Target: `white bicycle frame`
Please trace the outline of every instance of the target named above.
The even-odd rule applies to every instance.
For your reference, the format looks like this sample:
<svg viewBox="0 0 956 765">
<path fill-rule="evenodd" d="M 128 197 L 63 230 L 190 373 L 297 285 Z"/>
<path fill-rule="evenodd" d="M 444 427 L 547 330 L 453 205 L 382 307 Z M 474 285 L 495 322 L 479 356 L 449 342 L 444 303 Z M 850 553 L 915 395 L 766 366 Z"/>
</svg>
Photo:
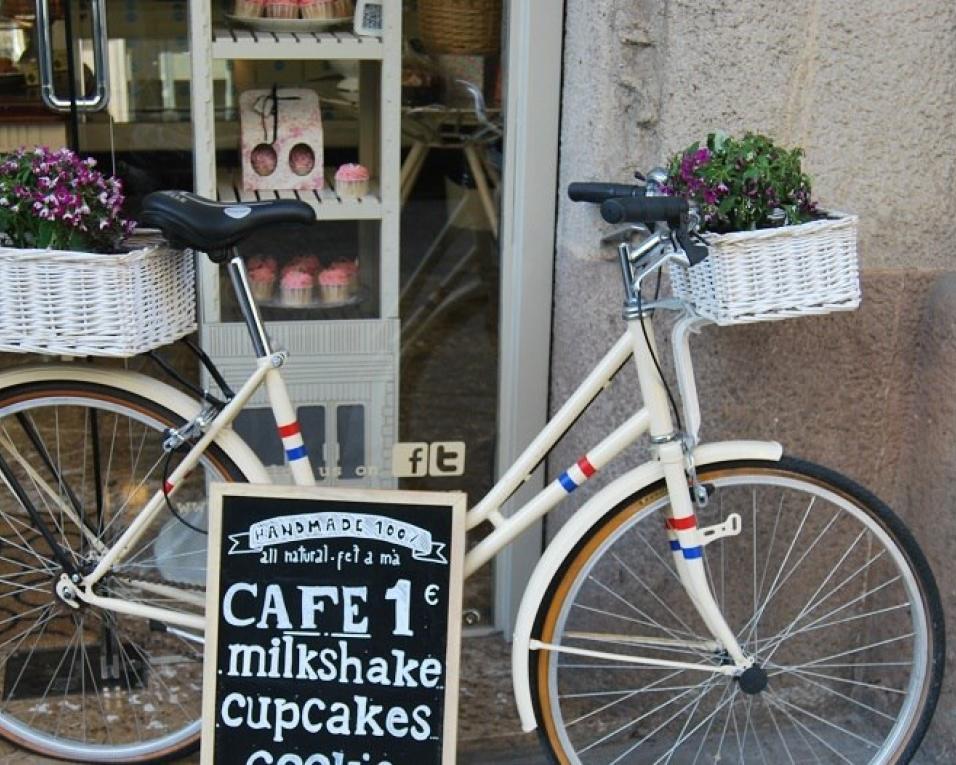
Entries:
<svg viewBox="0 0 956 765">
<path fill-rule="evenodd" d="M 677 374 L 687 434 L 675 432 L 666 389 L 657 369 L 655 340 L 648 311 L 628 320 L 628 328 L 528 447 L 481 501 L 466 513 L 468 530 L 488 520 L 494 529 L 465 555 L 465 576 L 473 573 L 642 435 L 649 433 L 655 456 L 598 491 L 563 527 L 546 548 L 524 592 L 517 617 L 512 649 L 512 667 L 515 698 L 524 731 L 536 728 L 529 682 L 529 652 L 547 650 L 643 664 L 738 675 L 751 665 L 720 612 L 707 581 L 701 549 L 712 540 L 740 532 L 739 517 L 707 529 L 698 528 L 688 478 L 695 466 L 741 459 L 779 460 L 783 450 L 775 442 L 733 441 L 696 445 L 700 416 L 688 336 L 702 320 L 688 313 L 674 325 L 673 334 Z M 704 668 L 698 664 L 543 644 L 531 638 L 533 624 L 549 583 L 570 551 L 607 510 L 642 489 L 663 480 L 669 495 L 668 535 L 677 574 L 713 638 L 706 647 L 725 651 L 734 663 Z M 229 426 L 260 386 L 265 383 L 296 485 L 316 484 L 295 418 L 295 412 L 280 372 L 286 354 L 270 350 L 239 258 L 230 263 L 238 295 L 247 290 L 244 311 L 256 346 L 257 368 L 220 413 L 210 412 L 168 385 L 133 372 L 95 369 L 85 365 L 47 365 L 24 367 L 0 374 L 0 387 L 41 380 L 72 380 L 104 383 L 137 393 L 181 415 L 187 423 L 198 423 L 204 431 L 170 475 L 163 490 L 156 492 L 113 546 L 104 550 L 93 572 L 71 580 L 64 573 L 58 589 L 87 604 L 200 632 L 206 623 L 202 615 L 149 606 L 95 593 L 95 585 L 132 549 L 184 477 L 195 468 L 209 444 L 219 442 L 251 482 L 270 483 L 270 477 L 254 454 Z M 632 355 L 635 359 L 644 406 L 520 508 L 506 517 L 500 509 Z M 203 606 L 204 596 L 142 581 L 138 585 L 195 606 Z M 654 640 L 629 637 L 628 643 L 651 645 Z M 63 512 L 71 517 L 73 510 L 60 500 Z"/>
</svg>

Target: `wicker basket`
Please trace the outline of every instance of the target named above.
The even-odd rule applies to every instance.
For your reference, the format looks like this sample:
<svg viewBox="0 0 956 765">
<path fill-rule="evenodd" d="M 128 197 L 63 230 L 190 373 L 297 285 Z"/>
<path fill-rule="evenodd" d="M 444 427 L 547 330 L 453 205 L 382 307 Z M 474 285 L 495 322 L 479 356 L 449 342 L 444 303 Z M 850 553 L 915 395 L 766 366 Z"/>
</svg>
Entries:
<svg viewBox="0 0 956 765">
<path fill-rule="evenodd" d="M 422 40 L 427 50 L 432 53 L 461 54 L 494 54 L 500 50 L 502 4 L 501 0 L 418 0 L 419 23 Z"/>
<path fill-rule="evenodd" d="M 720 325 L 728 325 L 855 309 L 861 300 L 857 255 L 857 216 L 829 213 L 827 218 L 799 225 L 720 235 L 708 235 L 709 255 L 693 268 L 671 263 L 669 269 L 674 295 L 693 305 L 700 315 Z"/>
<path fill-rule="evenodd" d="M 0 351 L 35 352 L 59 355 L 129 357 L 171 342 L 196 329 L 195 296 L 195 267 L 192 255 L 160 246 L 153 246 L 119 254 L 97 254 L 66 251 L 0 248 Z"/>
</svg>

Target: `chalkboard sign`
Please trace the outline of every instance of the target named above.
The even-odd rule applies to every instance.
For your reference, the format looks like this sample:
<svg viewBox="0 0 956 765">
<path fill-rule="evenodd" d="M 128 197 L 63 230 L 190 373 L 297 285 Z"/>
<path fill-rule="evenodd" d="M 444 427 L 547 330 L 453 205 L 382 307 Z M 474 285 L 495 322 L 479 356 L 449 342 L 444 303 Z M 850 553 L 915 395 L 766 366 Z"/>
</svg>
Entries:
<svg viewBox="0 0 956 765">
<path fill-rule="evenodd" d="M 201 764 L 220 765 L 444 765 L 455 762 L 465 498 L 463 494 L 214 484 L 212 494 L 210 526 Z"/>
</svg>

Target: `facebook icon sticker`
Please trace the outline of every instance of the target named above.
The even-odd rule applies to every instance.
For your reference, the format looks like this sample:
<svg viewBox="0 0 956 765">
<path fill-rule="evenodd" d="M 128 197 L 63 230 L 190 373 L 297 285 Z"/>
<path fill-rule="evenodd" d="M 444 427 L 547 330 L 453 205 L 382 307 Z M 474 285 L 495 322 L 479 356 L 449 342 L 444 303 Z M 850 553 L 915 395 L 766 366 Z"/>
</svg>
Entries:
<svg viewBox="0 0 956 765">
<path fill-rule="evenodd" d="M 397 477 L 422 477 L 428 475 L 429 462 L 428 457 L 428 442 L 403 442 L 394 444 L 392 455 L 392 476 Z"/>
<path fill-rule="evenodd" d="M 394 445 L 392 455 L 392 475 L 398 478 L 432 476 L 432 477 L 457 476 L 464 474 L 465 460 L 465 442 L 435 442 L 430 444 L 425 442 L 401 442 Z"/>
</svg>

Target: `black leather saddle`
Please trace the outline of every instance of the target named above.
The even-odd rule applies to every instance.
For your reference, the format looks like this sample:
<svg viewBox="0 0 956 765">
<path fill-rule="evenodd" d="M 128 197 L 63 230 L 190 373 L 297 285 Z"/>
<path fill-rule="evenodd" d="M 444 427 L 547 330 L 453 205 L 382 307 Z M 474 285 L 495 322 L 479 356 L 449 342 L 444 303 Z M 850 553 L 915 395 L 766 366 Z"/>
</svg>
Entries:
<svg viewBox="0 0 956 765">
<path fill-rule="evenodd" d="M 314 209 L 304 202 L 296 200 L 280 200 L 253 202 L 219 203 L 189 192 L 177 191 L 158 191 L 145 196 L 139 219 L 142 224 L 160 229 L 169 241 L 176 246 L 192 248 L 206 252 L 212 259 L 218 261 L 228 257 L 228 250 L 256 230 L 279 223 L 294 223 L 307 224 L 315 221 Z"/>
</svg>

